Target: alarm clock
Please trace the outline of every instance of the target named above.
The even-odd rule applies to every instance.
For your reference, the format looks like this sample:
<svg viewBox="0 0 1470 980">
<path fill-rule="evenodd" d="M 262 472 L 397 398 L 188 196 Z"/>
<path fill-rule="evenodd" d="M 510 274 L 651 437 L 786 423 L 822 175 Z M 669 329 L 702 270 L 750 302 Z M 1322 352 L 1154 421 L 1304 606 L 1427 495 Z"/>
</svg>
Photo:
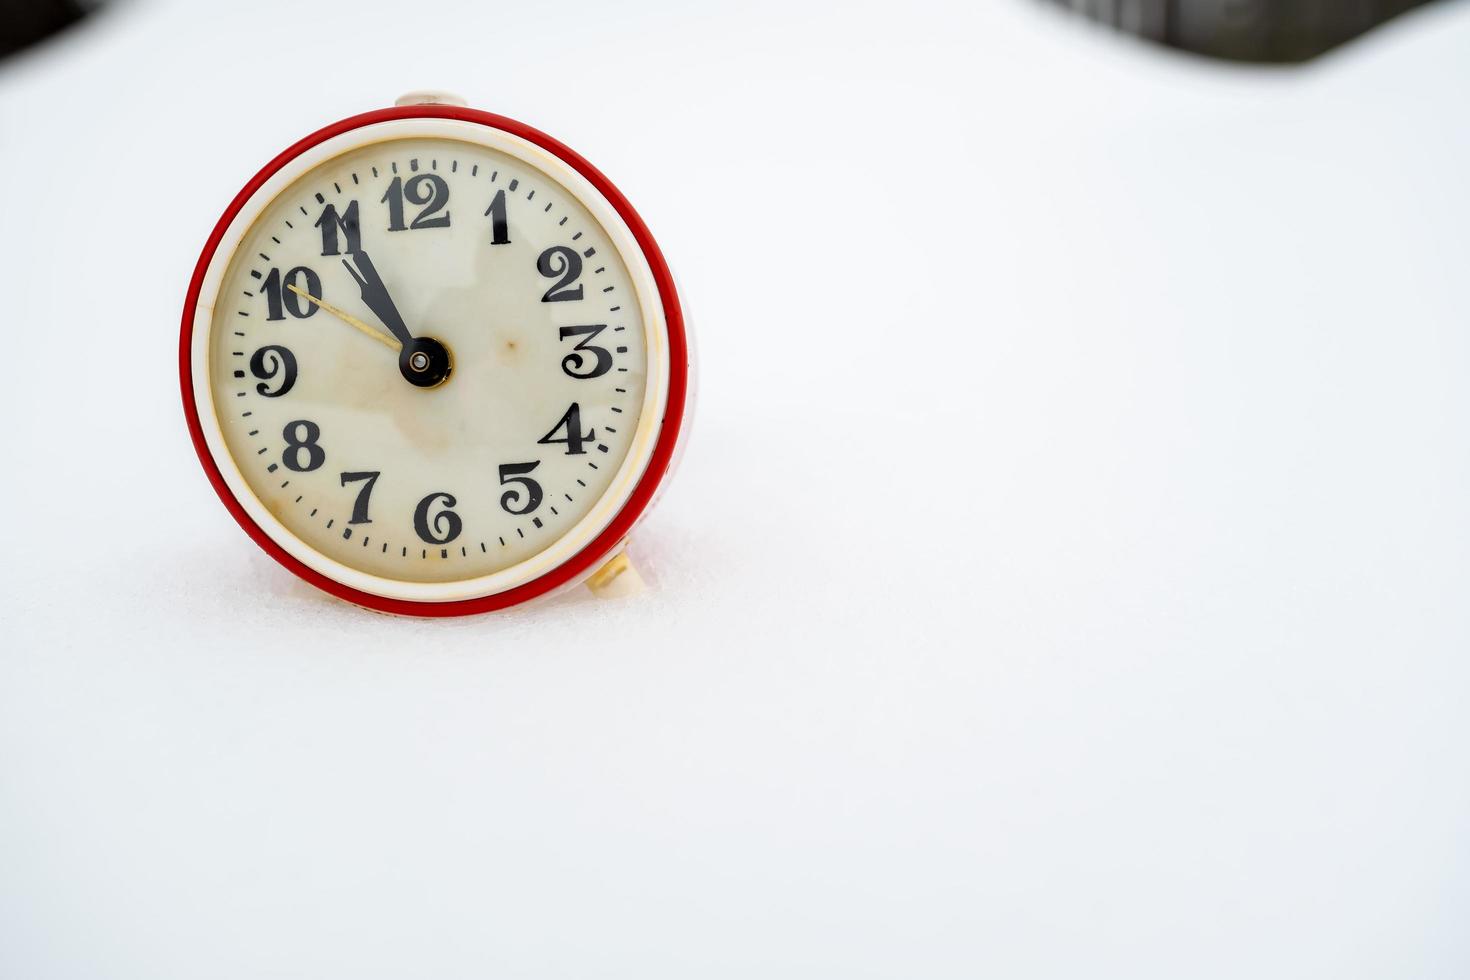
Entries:
<svg viewBox="0 0 1470 980">
<path fill-rule="evenodd" d="M 617 188 L 583 157 L 537 129 L 441 95 L 423 94 L 326 126 L 279 153 L 238 193 L 213 228 L 195 268 L 183 309 L 179 364 L 184 409 L 198 458 L 225 507 L 256 544 L 297 576 L 332 595 L 370 609 L 403 615 L 444 616 L 495 611 L 580 584 L 633 579 L 624 546 L 668 479 L 683 440 L 689 388 L 689 351 L 680 303 L 667 264 L 647 227 Z"/>
</svg>

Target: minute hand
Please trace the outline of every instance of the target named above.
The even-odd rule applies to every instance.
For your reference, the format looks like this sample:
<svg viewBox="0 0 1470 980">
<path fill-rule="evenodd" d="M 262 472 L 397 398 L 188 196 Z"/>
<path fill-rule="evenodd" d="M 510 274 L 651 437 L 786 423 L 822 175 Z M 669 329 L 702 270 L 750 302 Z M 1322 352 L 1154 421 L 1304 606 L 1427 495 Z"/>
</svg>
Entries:
<svg viewBox="0 0 1470 980">
<path fill-rule="evenodd" d="M 363 302 L 407 350 L 414 342 L 414 338 L 406 326 L 366 251 L 355 251 L 342 260 L 344 266 L 358 284 Z"/>
</svg>

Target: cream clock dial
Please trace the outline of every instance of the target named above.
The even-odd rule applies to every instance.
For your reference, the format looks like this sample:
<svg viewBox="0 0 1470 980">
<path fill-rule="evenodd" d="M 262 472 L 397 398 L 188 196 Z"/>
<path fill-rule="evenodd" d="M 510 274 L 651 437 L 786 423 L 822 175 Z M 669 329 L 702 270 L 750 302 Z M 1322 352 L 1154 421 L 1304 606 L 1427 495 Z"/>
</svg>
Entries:
<svg viewBox="0 0 1470 980">
<path fill-rule="evenodd" d="M 682 411 L 683 361 L 682 326 L 662 262 L 595 181 L 600 175 L 513 131 L 486 125 L 470 110 L 441 109 L 473 118 L 419 115 L 442 107 L 419 107 L 346 129 L 291 157 L 246 198 L 201 266 L 194 309 L 186 311 L 189 404 L 199 413 L 197 443 L 251 526 L 293 560 L 371 606 L 371 596 L 410 605 L 392 611 L 433 612 L 434 603 L 465 604 L 536 584 L 578 556 L 591 572 L 586 549 L 620 544 L 597 540 L 630 505 L 647 506 L 650 461 L 661 480 L 675 441 L 665 422 L 673 373 Z"/>
</svg>

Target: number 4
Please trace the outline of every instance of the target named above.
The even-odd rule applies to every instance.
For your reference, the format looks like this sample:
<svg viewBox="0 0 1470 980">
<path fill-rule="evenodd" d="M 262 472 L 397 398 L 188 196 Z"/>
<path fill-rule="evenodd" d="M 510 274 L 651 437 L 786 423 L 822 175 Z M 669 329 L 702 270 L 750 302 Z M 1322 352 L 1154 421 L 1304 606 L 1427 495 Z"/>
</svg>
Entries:
<svg viewBox="0 0 1470 980">
<path fill-rule="evenodd" d="M 581 433 L 580 411 L 579 404 L 574 402 L 549 433 L 537 440 L 538 444 L 567 444 L 567 455 L 584 454 L 583 443 L 596 438 L 595 429 L 590 429 L 585 433 Z M 553 438 L 562 427 L 566 429 L 567 434 L 565 438 Z"/>
</svg>

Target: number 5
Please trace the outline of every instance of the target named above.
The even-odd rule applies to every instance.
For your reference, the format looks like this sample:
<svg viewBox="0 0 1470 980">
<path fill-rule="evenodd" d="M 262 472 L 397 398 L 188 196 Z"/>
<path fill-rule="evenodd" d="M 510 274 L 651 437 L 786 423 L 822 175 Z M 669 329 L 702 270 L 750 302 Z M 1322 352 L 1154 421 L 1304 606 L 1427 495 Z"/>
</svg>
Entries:
<svg viewBox="0 0 1470 980">
<path fill-rule="evenodd" d="M 499 478 L 501 485 L 520 483 L 521 487 L 513 487 L 501 495 L 500 504 L 506 512 L 515 515 L 522 515 L 530 513 L 537 509 L 543 498 L 543 491 L 538 482 L 525 475 L 536 469 L 539 465 L 540 460 L 528 463 L 502 464 L 499 468 Z M 512 506 L 522 496 L 525 500 L 525 505 L 518 510 Z"/>
</svg>

